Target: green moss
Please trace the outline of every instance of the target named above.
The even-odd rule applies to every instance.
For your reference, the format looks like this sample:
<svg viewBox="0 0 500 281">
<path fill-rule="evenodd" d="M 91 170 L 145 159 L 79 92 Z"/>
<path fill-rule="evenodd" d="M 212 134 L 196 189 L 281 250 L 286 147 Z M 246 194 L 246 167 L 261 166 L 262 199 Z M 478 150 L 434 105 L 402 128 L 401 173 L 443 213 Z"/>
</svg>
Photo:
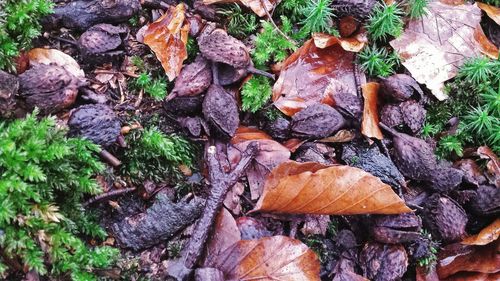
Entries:
<svg viewBox="0 0 500 281">
<path fill-rule="evenodd" d="M 367 28 L 371 38 L 375 40 L 386 40 L 390 36 L 394 37 L 398 37 L 402 32 L 404 23 L 402 17 L 405 14 L 398 4 L 394 4 L 388 5 L 380 1 L 373 9 L 368 21 Z"/>
<path fill-rule="evenodd" d="M 242 101 L 242 110 L 247 111 L 254 113 L 256 112 L 264 106 L 270 98 L 272 94 L 272 87 L 270 81 L 270 79 L 262 76 L 252 76 L 243 86 L 241 91 Z"/>
<path fill-rule="evenodd" d="M 395 72 L 395 67 L 399 66 L 399 58 L 396 53 L 390 53 L 384 48 L 378 48 L 374 45 L 364 48 L 358 55 L 358 59 L 361 67 L 368 75 L 373 76 L 380 76 L 385 77 L 389 76 Z"/>
<path fill-rule="evenodd" d="M 253 60 L 257 66 L 263 66 L 269 63 L 276 62 L 280 62 L 286 59 L 290 53 L 296 49 L 295 45 L 286 38 L 279 32 L 278 32 L 270 22 L 261 21 L 263 29 L 261 33 L 258 34 L 255 40 L 255 47 L 251 52 Z M 281 18 L 281 31 L 289 36 L 292 31 L 292 25 L 289 19 L 283 16 Z"/>
<path fill-rule="evenodd" d="M 218 13 L 225 17 L 226 25 L 227 32 L 234 37 L 242 39 L 248 36 L 256 31 L 259 25 L 257 20 L 257 16 L 252 12 L 244 12 L 238 4 L 234 3 L 218 10 Z"/>
</svg>

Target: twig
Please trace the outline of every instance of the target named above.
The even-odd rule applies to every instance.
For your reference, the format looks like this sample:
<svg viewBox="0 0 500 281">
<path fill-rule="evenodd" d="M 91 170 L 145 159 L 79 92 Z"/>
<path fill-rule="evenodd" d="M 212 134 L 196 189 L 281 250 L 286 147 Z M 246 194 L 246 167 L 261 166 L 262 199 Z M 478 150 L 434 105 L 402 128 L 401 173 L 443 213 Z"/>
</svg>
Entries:
<svg viewBox="0 0 500 281">
<path fill-rule="evenodd" d="M 144 93 L 144 91 L 142 88 L 139 92 L 139 95 L 135 103 L 134 104 L 134 105 L 136 108 L 139 107 L 142 101 Z"/>
<path fill-rule="evenodd" d="M 55 39 L 59 41 L 74 45 L 77 45 L 78 44 L 77 41 L 69 39 L 67 39 L 57 36 L 51 35 L 49 34 L 48 36 L 53 39 Z"/>
<path fill-rule="evenodd" d="M 111 153 L 104 149 L 102 149 L 99 153 L 99 155 L 111 165 L 114 167 L 121 165 L 121 161 L 118 159 L 113 155 Z"/>
<path fill-rule="evenodd" d="M 87 207 L 87 206 L 102 200 L 108 199 L 112 197 L 113 197 L 134 191 L 136 190 L 135 186 L 134 188 L 128 188 L 115 190 L 98 195 L 90 199 L 84 203 L 83 202 L 83 207 Z"/>
<path fill-rule="evenodd" d="M 261 5 L 263 8 L 266 14 L 266 15 L 271 23 L 278 32 L 279 33 L 291 43 L 296 47 L 297 46 L 297 42 L 292 39 L 283 32 L 281 30 L 276 24 L 273 19 L 266 7 L 264 2 L 263 0 L 259 0 Z"/>
<path fill-rule="evenodd" d="M 262 70 L 256 68 L 252 66 L 251 66 L 247 68 L 248 71 L 252 73 L 264 76 L 269 78 L 275 80 L 275 75 Z"/>
</svg>

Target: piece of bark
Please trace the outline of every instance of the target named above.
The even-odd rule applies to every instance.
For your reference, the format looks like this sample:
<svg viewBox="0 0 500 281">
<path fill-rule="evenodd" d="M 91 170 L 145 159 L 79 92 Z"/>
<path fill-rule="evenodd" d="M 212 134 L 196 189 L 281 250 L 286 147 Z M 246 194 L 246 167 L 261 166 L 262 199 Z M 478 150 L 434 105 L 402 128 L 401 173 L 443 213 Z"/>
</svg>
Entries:
<svg viewBox="0 0 500 281">
<path fill-rule="evenodd" d="M 182 201 L 178 203 L 174 203 L 168 199 L 166 195 L 160 194 L 157 199 L 149 209 L 145 213 L 141 213 L 124 219 L 112 225 L 112 230 L 119 243 L 125 247 L 137 250 L 143 249 L 152 246 L 170 238 L 181 230 L 195 221 L 201 214 L 205 202 L 202 198 L 196 197 L 189 202 Z"/>
<path fill-rule="evenodd" d="M 95 0 L 91 1 L 85 0 L 77 0 L 66 4 L 66 5 L 56 7 L 51 15 L 44 19 L 44 26 L 52 28 L 59 28 L 61 27 L 72 28 L 83 31 L 98 23 L 108 23 L 112 24 L 125 22 L 139 12 L 141 6 L 139 0 L 116 0 L 112 1 L 106 0 Z"/>
</svg>

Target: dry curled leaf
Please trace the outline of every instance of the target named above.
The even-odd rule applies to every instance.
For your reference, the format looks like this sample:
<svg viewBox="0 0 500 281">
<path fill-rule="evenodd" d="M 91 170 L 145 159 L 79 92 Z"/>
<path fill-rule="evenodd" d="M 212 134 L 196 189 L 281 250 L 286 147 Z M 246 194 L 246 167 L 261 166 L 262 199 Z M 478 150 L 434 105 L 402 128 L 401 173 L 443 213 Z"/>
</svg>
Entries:
<svg viewBox="0 0 500 281">
<path fill-rule="evenodd" d="M 383 139 L 382 133 L 379 127 L 379 119 L 377 107 L 378 100 L 378 96 L 379 84 L 375 82 L 371 82 L 363 85 L 362 89 L 364 100 L 364 106 L 362 124 L 362 133 L 366 136 L 372 138 Z"/>
<path fill-rule="evenodd" d="M 488 173 L 489 173 L 492 179 L 491 179 L 497 188 L 500 188 L 500 161 L 496 154 L 488 147 L 486 146 L 482 146 L 477 149 L 477 152 L 482 159 L 489 159 L 489 160 L 486 166 L 487 166 Z"/>
<path fill-rule="evenodd" d="M 28 58 L 31 65 L 35 65 L 42 64 L 48 65 L 52 63 L 64 68 L 74 76 L 78 78 L 84 78 L 85 76 L 84 71 L 80 68 L 79 64 L 75 60 L 75 59 L 68 55 L 63 52 L 56 49 L 34 48 L 27 53 Z"/>
<path fill-rule="evenodd" d="M 403 60 L 403 64 L 418 82 L 426 85 L 439 100 L 443 100 L 447 98 L 443 90 L 445 81 L 455 77 L 460 67 L 467 58 L 475 57 L 485 54 L 493 58 L 498 58 L 498 49 L 486 37 L 480 26 L 481 16 L 481 11 L 476 4 L 469 4 L 451 5 L 435 0 L 427 5 L 427 14 L 420 19 L 411 20 L 401 36 L 390 42 L 392 46 Z"/>
<path fill-rule="evenodd" d="M 333 96 L 337 93 L 344 93 L 357 96 L 357 75 L 359 80 L 363 80 L 363 74 L 355 72 L 354 61 L 355 53 L 346 51 L 341 46 L 337 44 L 324 49 L 316 47 L 313 40 L 309 40 L 300 48 L 284 61 L 280 75 L 273 88 L 273 97 L 274 105 L 286 115 L 291 116 L 302 109 L 312 104 L 319 102 L 334 106 L 334 100 Z"/>
<path fill-rule="evenodd" d="M 472 236 L 465 239 L 461 242 L 462 244 L 473 245 L 485 245 L 497 240 L 500 234 L 500 218 L 497 218 L 493 223 L 489 225 L 478 233 L 477 235 Z"/>
<path fill-rule="evenodd" d="M 340 215 L 367 214 L 398 214 L 412 211 L 405 204 L 403 200 L 396 195 L 389 185 L 382 183 L 380 179 L 358 168 L 346 166 L 326 166 L 311 162 L 301 163 L 289 161 L 280 165 L 272 171 L 265 184 L 263 193 L 253 211 L 258 211 L 297 214 L 317 214 Z"/>
<path fill-rule="evenodd" d="M 355 35 L 351 37 L 346 38 L 338 37 L 328 34 L 322 33 L 313 33 L 312 38 L 314 41 L 315 46 L 321 49 L 327 48 L 334 45 L 339 44 L 345 51 L 356 52 L 360 52 L 364 47 L 368 41 L 365 30 L 362 31 Z"/>
<path fill-rule="evenodd" d="M 256 14 L 260 17 L 262 17 L 266 15 L 271 12 L 280 1 L 278 0 L 202 0 L 205 5 L 217 4 L 230 3 L 236 3 L 240 4 L 249 8 Z"/>
<path fill-rule="evenodd" d="M 317 255 L 300 241 L 284 236 L 273 236 L 271 237 L 266 237 L 256 240 L 243 240 L 238 242 L 209 262 L 208 266 L 217 268 L 224 273 L 226 280 L 239 280 L 243 281 L 256 280 L 276 280 L 299 281 L 320 281 L 320 264 Z"/>
<path fill-rule="evenodd" d="M 207 265 L 212 260 L 219 256 L 223 252 L 234 244 L 241 240 L 241 235 L 235 220 L 234 218 L 228 210 L 224 208 L 222 208 L 217 217 L 215 222 L 213 231 L 210 236 L 210 240 L 206 247 L 206 255 L 204 260 L 204 264 Z"/>
<path fill-rule="evenodd" d="M 182 68 L 183 61 L 188 57 L 186 46 L 188 38 L 189 28 L 189 23 L 185 19 L 185 7 L 182 2 L 175 7 L 170 7 L 163 16 L 156 21 L 148 25 L 144 35 L 144 43 L 152 49 L 161 63 L 170 81 L 173 81 L 179 74 Z"/>
<path fill-rule="evenodd" d="M 500 25 L 500 8 L 494 6 L 479 2 L 476 2 L 477 6 L 487 14 L 490 18 L 498 24 Z"/>
</svg>

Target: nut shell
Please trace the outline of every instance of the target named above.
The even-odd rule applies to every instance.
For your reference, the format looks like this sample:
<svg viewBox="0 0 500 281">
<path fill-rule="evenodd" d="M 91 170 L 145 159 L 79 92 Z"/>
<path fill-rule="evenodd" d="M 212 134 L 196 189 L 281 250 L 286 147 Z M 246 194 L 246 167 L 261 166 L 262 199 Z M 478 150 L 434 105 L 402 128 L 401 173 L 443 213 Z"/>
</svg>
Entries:
<svg viewBox="0 0 500 281">
<path fill-rule="evenodd" d="M 123 27 L 115 26 L 108 24 L 100 24 L 93 26 L 81 35 L 78 41 L 78 47 L 83 59 L 93 62 L 110 62 L 116 55 L 120 53 L 118 49 L 123 44 L 121 35 L 127 33 L 127 29 Z"/>
<path fill-rule="evenodd" d="M 239 113 L 237 103 L 234 97 L 222 87 L 218 85 L 211 85 L 208 90 L 204 100 L 202 108 L 205 119 L 209 124 L 213 131 L 225 139 L 233 137 L 239 125 Z"/>
<path fill-rule="evenodd" d="M 419 134 L 422 129 L 424 125 L 426 116 L 426 111 L 422 105 L 413 100 L 409 100 L 400 104 L 399 106 L 401 110 L 402 116 L 404 122 L 410 129 L 413 134 Z"/>
<path fill-rule="evenodd" d="M 169 97 L 182 96 L 193 96 L 198 95 L 204 92 L 212 83 L 212 73 L 209 61 L 202 56 L 198 55 L 193 63 L 184 66 L 176 80 L 174 88 L 169 96 Z"/>
<path fill-rule="evenodd" d="M 411 76 L 404 74 L 396 74 L 384 79 L 383 77 L 381 85 L 382 94 L 387 98 L 392 100 L 401 102 L 405 101 L 409 99 L 413 96 L 415 91 L 418 93 L 421 99 L 424 95 L 422 90 L 418 84 Z"/>
<path fill-rule="evenodd" d="M 378 243 L 369 242 L 364 247 L 360 254 L 359 262 L 365 276 L 370 280 L 377 281 L 390 281 L 399 280 L 403 276 L 407 269 L 408 263 L 408 256 L 403 246 L 399 245 L 387 245 Z"/>
<path fill-rule="evenodd" d="M 247 68 L 251 63 L 250 55 L 245 45 L 237 39 L 229 35 L 223 29 L 215 29 L 211 33 L 199 37 L 198 43 L 200 52 L 202 53 L 204 57 L 211 61 L 223 63 L 230 65 L 236 68 Z"/>
<path fill-rule="evenodd" d="M 447 243 L 457 241 L 463 238 L 466 234 L 465 229 L 468 219 L 464 210 L 449 197 L 441 196 L 438 194 L 434 194 L 425 201 L 423 213 L 423 221 L 424 225 L 431 233 L 433 237 Z"/>
<path fill-rule="evenodd" d="M 297 113 L 292 118 L 292 124 L 291 129 L 294 136 L 299 137 L 304 137 L 321 138 L 326 137 L 334 133 L 340 129 L 345 125 L 345 121 L 341 114 L 333 108 L 327 105 L 319 103 L 311 105 Z"/>
<path fill-rule="evenodd" d="M 121 123 L 111 108 L 102 104 L 93 104 L 91 105 L 84 105 L 79 107 L 72 112 L 68 124 L 70 129 L 68 134 L 71 136 L 77 136 L 86 138 L 97 144 L 105 147 L 110 145 L 115 142 L 118 136 L 120 135 Z"/>
</svg>

